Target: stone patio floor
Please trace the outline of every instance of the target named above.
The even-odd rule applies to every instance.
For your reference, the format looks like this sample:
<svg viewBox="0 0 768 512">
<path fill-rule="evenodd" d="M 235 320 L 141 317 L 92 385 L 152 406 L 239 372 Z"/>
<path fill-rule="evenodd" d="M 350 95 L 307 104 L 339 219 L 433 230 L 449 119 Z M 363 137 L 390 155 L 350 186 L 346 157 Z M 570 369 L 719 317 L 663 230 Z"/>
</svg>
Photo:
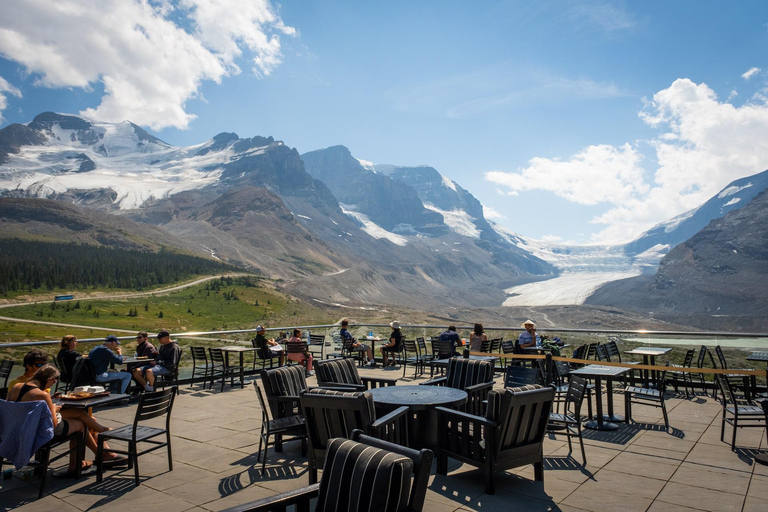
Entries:
<svg viewBox="0 0 768 512">
<path fill-rule="evenodd" d="M 622 426 L 618 431 L 606 433 L 584 430 L 588 464 L 583 467 L 577 440 L 571 457 L 563 436 L 549 438 L 545 443 L 545 482 L 534 482 L 532 465 L 497 475 L 497 494 L 485 495 L 482 472 L 451 460 L 448 477 L 434 476 L 434 466 L 424 511 L 507 511 L 511 510 L 614 511 L 768 511 L 768 467 L 752 462 L 752 455 L 767 448 L 765 429 L 739 429 L 736 453 L 720 440 L 720 404 L 703 394 L 686 399 L 682 393 L 667 400 L 671 429 L 665 433 L 660 409 L 639 406 L 632 409 L 637 423 Z M 246 388 L 204 390 L 199 386 L 183 385 L 174 407 L 171 424 L 174 470 L 169 473 L 163 449 L 140 458 L 141 485 L 135 488 L 132 470 L 109 470 L 102 483 L 96 483 L 95 475 L 76 480 L 48 477 L 44 498 L 37 500 L 37 478 L 0 480 L 0 510 L 39 511 L 52 512 L 146 510 L 173 512 L 204 510 L 217 511 L 308 484 L 307 462 L 300 454 L 299 443 L 287 443 L 282 454 L 269 453 L 266 473 L 262 476 L 256 461 L 261 415 L 253 388 L 247 383 Z M 96 411 L 96 417 L 110 427 L 132 422 L 135 404 Z M 401 371 L 364 370 L 360 373 L 399 378 Z M 623 395 L 614 394 L 617 411 L 623 412 Z M 424 379 L 404 378 L 399 384 L 419 383 Z M 732 431 L 726 427 L 726 440 Z"/>
</svg>

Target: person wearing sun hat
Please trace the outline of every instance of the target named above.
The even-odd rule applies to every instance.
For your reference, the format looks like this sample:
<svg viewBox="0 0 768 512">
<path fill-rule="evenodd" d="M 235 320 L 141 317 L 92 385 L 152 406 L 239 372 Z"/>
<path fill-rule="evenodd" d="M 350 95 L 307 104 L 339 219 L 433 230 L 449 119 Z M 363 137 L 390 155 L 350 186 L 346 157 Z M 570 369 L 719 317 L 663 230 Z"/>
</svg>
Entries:
<svg viewBox="0 0 768 512">
<path fill-rule="evenodd" d="M 396 366 L 396 358 L 394 354 L 399 353 L 402 348 L 402 335 L 399 322 L 395 320 L 389 324 L 393 331 L 390 336 L 389 342 L 380 349 L 382 354 L 383 364 L 385 368 L 391 364 L 388 361 L 388 354 L 392 353 L 393 354 L 391 366 Z"/>
<path fill-rule="evenodd" d="M 522 348 L 532 347 L 536 345 L 536 335 L 535 324 L 532 320 L 528 319 L 521 324 L 521 327 L 525 329 L 519 336 L 518 341 L 519 346 Z"/>
</svg>

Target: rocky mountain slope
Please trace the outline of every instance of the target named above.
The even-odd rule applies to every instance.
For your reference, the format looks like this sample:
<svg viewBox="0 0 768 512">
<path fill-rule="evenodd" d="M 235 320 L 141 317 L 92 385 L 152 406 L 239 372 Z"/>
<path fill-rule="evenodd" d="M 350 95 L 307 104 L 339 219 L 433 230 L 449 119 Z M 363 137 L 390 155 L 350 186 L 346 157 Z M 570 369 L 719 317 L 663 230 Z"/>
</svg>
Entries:
<svg viewBox="0 0 768 512">
<path fill-rule="evenodd" d="M 488 246 L 488 241 L 459 235 L 450 229 L 439 212 L 424 207 L 415 189 L 388 176 L 367 171 L 360 173 L 359 163 L 342 152 L 324 154 L 325 163 L 344 172 L 323 176 L 333 187 L 307 173 L 298 152 L 269 137 L 241 138 L 232 133 L 222 133 L 204 143 L 184 148 L 171 146 L 130 123 L 95 123 L 73 116 L 45 112 L 26 125 L 12 125 L 0 130 L 0 195 L 7 197 L 35 197 L 55 199 L 157 226 L 192 250 L 282 279 L 285 289 L 308 299 L 349 305 L 362 304 L 439 305 L 450 304 L 499 305 L 504 298 L 503 286 L 542 278 L 553 274 L 552 266 L 519 249 Z M 346 182 L 348 195 L 337 191 L 341 204 L 331 190 Z"/>
<path fill-rule="evenodd" d="M 754 317 L 763 319 L 763 325 L 768 326 L 765 316 L 768 305 L 768 289 L 763 285 L 768 274 L 768 192 L 763 191 L 743 207 L 713 221 L 688 240 L 677 246 L 663 259 L 655 276 L 634 278 L 605 285 L 587 300 L 587 304 L 606 305 L 673 315 L 698 315 L 715 319 L 719 318 Z M 707 321 L 704 325 L 711 325 L 717 321 Z"/>
<path fill-rule="evenodd" d="M 654 265 L 663 256 L 676 246 L 692 237 L 715 219 L 721 218 L 729 212 L 741 208 L 768 187 L 768 170 L 758 174 L 733 181 L 716 195 L 699 207 L 688 212 L 684 213 L 656 226 L 625 246 L 625 252 L 630 256 L 640 260 L 645 259 Z"/>
</svg>

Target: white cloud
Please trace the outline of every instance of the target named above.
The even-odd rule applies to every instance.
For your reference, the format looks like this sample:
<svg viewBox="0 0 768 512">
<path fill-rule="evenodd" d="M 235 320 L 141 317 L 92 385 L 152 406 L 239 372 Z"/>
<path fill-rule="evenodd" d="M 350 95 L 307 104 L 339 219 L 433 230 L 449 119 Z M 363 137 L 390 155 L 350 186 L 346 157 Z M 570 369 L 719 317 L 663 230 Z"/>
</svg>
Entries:
<svg viewBox="0 0 768 512">
<path fill-rule="evenodd" d="M 745 80 L 749 80 L 751 78 L 760 71 L 760 68 L 754 67 L 753 67 L 741 75 Z"/>
<path fill-rule="evenodd" d="M 573 202 L 590 205 L 605 201 L 614 206 L 591 222 L 608 226 L 592 236 L 593 241 L 607 243 L 630 240 L 652 226 L 698 206 L 711 197 L 733 180 L 768 169 L 768 102 L 764 99 L 737 107 L 727 102 L 719 101 L 715 92 L 705 84 L 697 84 L 688 79 L 678 79 L 666 89 L 659 91 L 639 114 L 643 122 L 660 131 L 658 137 L 650 142 L 658 164 L 651 183 L 644 181 L 637 149 L 628 143 L 618 148 L 611 146 L 591 146 L 566 161 L 538 158 L 531 159 L 529 167 L 513 173 L 497 171 L 486 173 L 486 179 L 504 187 L 508 193 L 537 189 L 550 191 Z"/>
<path fill-rule="evenodd" d="M 562 237 L 555 235 L 545 235 L 540 238 L 541 241 L 546 242 L 552 243 L 554 242 L 558 242 L 562 241 Z"/>
<path fill-rule="evenodd" d="M 172 126 L 184 129 L 195 117 L 185 111 L 185 102 L 197 95 L 202 81 L 208 80 L 220 83 L 224 77 L 241 72 L 236 63 L 246 50 L 252 58 L 253 72 L 258 76 L 268 76 L 281 60 L 279 34 L 294 35 L 295 29 L 284 25 L 268 0 L 237 2 L 230 0 L 181 0 L 177 7 L 167 1 L 151 2 L 147 0 L 112 2 L 92 0 L 26 0 L 22 2 L 5 2 L 0 20 L 0 54 L 25 66 L 28 72 L 37 76 L 36 85 L 47 87 L 104 88 L 100 106 L 84 110 L 81 114 L 97 120 L 118 122 L 126 119 L 157 129 Z"/>
<path fill-rule="evenodd" d="M 484 217 L 488 220 L 494 220 L 494 221 L 506 219 L 506 216 L 502 214 L 495 209 L 491 207 L 483 205 L 483 213 Z"/>
<path fill-rule="evenodd" d="M 7 99 L 6 94 L 9 94 L 19 98 L 23 97 L 22 96 L 21 91 L 17 88 L 12 85 L 8 82 L 2 77 L 0 77 L 0 123 L 2 123 L 4 119 L 2 115 L 3 111 L 7 108 Z"/>
<path fill-rule="evenodd" d="M 620 203 L 647 191 L 648 187 L 643 181 L 640 163 L 642 157 L 629 143 L 619 148 L 608 145 L 590 146 L 566 161 L 537 157 L 529 160 L 529 166 L 514 173 L 495 171 L 487 172 L 485 176 L 486 180 L 506 187 L 509 194 L 516 195 L 523 190 L 547 190 L 570 201 L 586 205 L 593 205 L 605 202 Z"/>
</svg>

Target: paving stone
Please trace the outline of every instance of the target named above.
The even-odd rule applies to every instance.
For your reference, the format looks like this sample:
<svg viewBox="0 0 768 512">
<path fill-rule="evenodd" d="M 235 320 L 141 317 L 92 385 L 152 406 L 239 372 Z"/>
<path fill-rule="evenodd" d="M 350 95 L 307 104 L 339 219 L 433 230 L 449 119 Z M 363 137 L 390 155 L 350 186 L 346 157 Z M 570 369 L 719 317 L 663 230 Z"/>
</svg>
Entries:
<svg viewBox="0 0 768 512">
<path fill-rule="evenodd" d="M 669 482 L 658 496 L 656 500 L 672 504 L 689 507 L 692 506 L 706 511 L 719 512 L 732 512 L 740 511 L 744 502 L 744 496 L 730 493 L 727 493 L 690 485 L 685 485 L 673 482 Z"/>
<path fill-rule="evenodd" d="M 669 480 L 672 482 L 705 488 L 719 491 L 735 493 L 743 495 L 746 493 L 750 483 L 750 477 L 748 473 L 709 466 L 705 466 L 689 463 L 683 463 Z"/>
<path fill-rule="evenodd" d="M 646 511 L 653 501 L 652 499 L 623 493 L 615 491 L 605 494 L 595 495 L 591 490 L 582 488 L 582 486 L 566 498 L 563 502 L 563 504 L 595 512 L 614 512 L 620 510 L 625 512 Z"/>
</svg>

